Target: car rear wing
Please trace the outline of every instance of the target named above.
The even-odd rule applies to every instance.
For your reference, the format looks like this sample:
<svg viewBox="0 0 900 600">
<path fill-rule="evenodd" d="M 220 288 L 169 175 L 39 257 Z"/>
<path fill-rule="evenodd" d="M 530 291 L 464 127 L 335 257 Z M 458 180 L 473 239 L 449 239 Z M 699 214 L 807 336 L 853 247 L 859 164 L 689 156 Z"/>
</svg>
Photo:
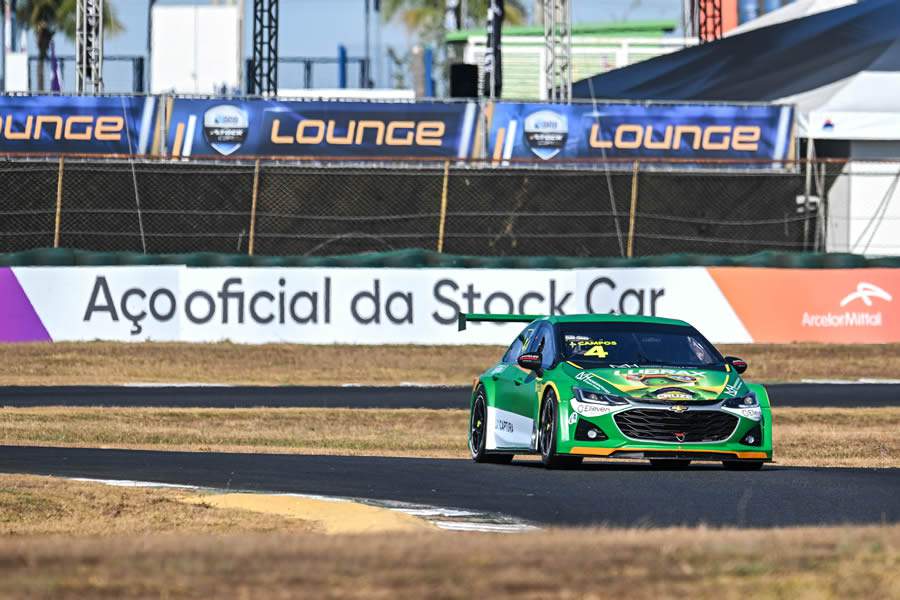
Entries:
<svg viewBox="0 0 900 600">
<path fill-rule="evenodd" d="M 466 330 L 468 322 L 516 322 L 529 323 L 535 320 L 543 318 L 543 315 L 526 315 L 504 314 L 459 313 L 458 322 L 458 331 Z"/>
</svg>

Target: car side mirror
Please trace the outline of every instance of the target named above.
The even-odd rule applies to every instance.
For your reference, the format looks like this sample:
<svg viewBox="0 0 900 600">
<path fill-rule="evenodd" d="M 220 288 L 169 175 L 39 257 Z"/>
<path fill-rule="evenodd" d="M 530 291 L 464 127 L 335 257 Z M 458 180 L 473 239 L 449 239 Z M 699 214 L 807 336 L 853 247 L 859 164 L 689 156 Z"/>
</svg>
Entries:
<svg viewBox="0 0 900 600">
<path fill-rule="evenodd" d="M 526 353 L 520 355 L 517 360 L 519 366 L 525 369 L 539 372 L 542 367 L 542 358 L 540 354 L 536 353 Z"/>
<path fill-rule="evenodd" d="M 739 374 L 743 374 L 748 368 L 748 363 L 744 360 L 740 358 L 731 356 L 726 356 L 725 361 L 733 367 Z"/>
</svg>

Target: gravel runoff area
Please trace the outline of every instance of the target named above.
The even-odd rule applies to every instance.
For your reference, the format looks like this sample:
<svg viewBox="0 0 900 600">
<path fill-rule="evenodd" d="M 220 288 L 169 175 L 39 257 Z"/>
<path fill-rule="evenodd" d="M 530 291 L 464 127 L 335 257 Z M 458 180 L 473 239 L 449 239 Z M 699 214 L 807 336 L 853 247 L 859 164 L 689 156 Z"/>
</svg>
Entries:
<svg viewBox="0 0 900 600">
<path fill-rule="evenodd" d="M 400 456 L 446 458 L 468 458 L 466 444 L 467 410 L 398 409 L 272 408 L 228 409 L 40 407 L 36 408 L 0 408 L 0 445 L 63 446 L 167 450 Z M 773 408 L 775 461 L 781 465 L 847 467 L 900 467 L 900 407 L 877 408 Z"/>
<path fill-rule="evenodd" d="M 278 344 L 256 345 L 218 344 L 78 342 L 67 343 L 0 344 L 0 385 L 91 385 L 145 383 L 195 383 L 261 385 L 338 385 L 350 383 L 374 385 L 395 385 L 410 383 L 465 385 L 499 358 L 505 348 L 498 346 L 417 346 L 411 345 L 357 346 L 337 345 L 321 346 Z M 720 345 L 722 353 L 743 357 L 749 362 L 748 380 L 768 382 L 800 381 L 804 379 L 900 379 L 900 344 L 870 345 L 833 345 L 811 344 L 770 345 Z"/>
</svg>

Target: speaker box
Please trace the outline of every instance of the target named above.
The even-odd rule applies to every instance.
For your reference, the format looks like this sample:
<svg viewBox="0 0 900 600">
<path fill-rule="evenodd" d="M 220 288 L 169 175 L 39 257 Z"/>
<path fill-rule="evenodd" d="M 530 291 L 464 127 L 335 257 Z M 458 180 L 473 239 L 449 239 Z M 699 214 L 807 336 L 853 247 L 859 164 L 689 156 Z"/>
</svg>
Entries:
<svg viewBox="0 0 900 600">
<path fill-rule="evenodd" d="M 456 63 L 450 65 L 450 96 L 454 98 L 477 98 L 478 89 L 478 66 L 464 63 Z"/>
</svg>

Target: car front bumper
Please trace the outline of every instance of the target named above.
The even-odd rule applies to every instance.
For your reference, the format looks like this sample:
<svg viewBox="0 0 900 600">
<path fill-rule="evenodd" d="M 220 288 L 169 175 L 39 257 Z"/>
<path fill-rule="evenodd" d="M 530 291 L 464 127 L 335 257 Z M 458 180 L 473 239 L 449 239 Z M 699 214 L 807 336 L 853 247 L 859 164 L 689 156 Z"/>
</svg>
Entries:
<svg viewBox="0 0 900 600">
<path fill-rule="evenodd" d="M 589 416 L 575 410 L 577 402 L 560 403 L 560 433 L 557 444 L 558 452 L 572 455 L 638 459 L 661 458 L 717 461 L 728 460 L 772 461 L 771 413 L 768 406 L 761 406 L 753 415 L 718 405 L 692 406 L 685 412 L 684 423 L 696 423 L 698 418 L 705 422 L 705 417 L 714 417 L 721 420 L 724 415 L 729 415 L 728 427 L 712 441 L 705 440 L 701 432 L 692 432 L 694 441 L 678 441 L 672 433 L 672 439 L 664 440 L 667 431 L 681 432 L 672 423 L 679 423 L 680 417 L 667 406 L 636 403 L 623 407 L 613 408 L 600 414 Z M 643 439 L 632 430 L 626 435 L 615 416 L 627 411 L 641 411 L 651 416 L 647 437 Z M 577 435 L 578 423 L 584 431 L 584 421 L 602 430 L 603 437 L 593 440 Z M 658 415 L 662 424 L 659 430 L 653 429 L 652 415 Z M 747 443 L 747 434 L 756 433 L 757 426 L 759 435 L 755 435 L 754 444 Z M 685 432 L 688 439 L 692 437 L 691 425 L 685 425 Z"/>
</svg>

